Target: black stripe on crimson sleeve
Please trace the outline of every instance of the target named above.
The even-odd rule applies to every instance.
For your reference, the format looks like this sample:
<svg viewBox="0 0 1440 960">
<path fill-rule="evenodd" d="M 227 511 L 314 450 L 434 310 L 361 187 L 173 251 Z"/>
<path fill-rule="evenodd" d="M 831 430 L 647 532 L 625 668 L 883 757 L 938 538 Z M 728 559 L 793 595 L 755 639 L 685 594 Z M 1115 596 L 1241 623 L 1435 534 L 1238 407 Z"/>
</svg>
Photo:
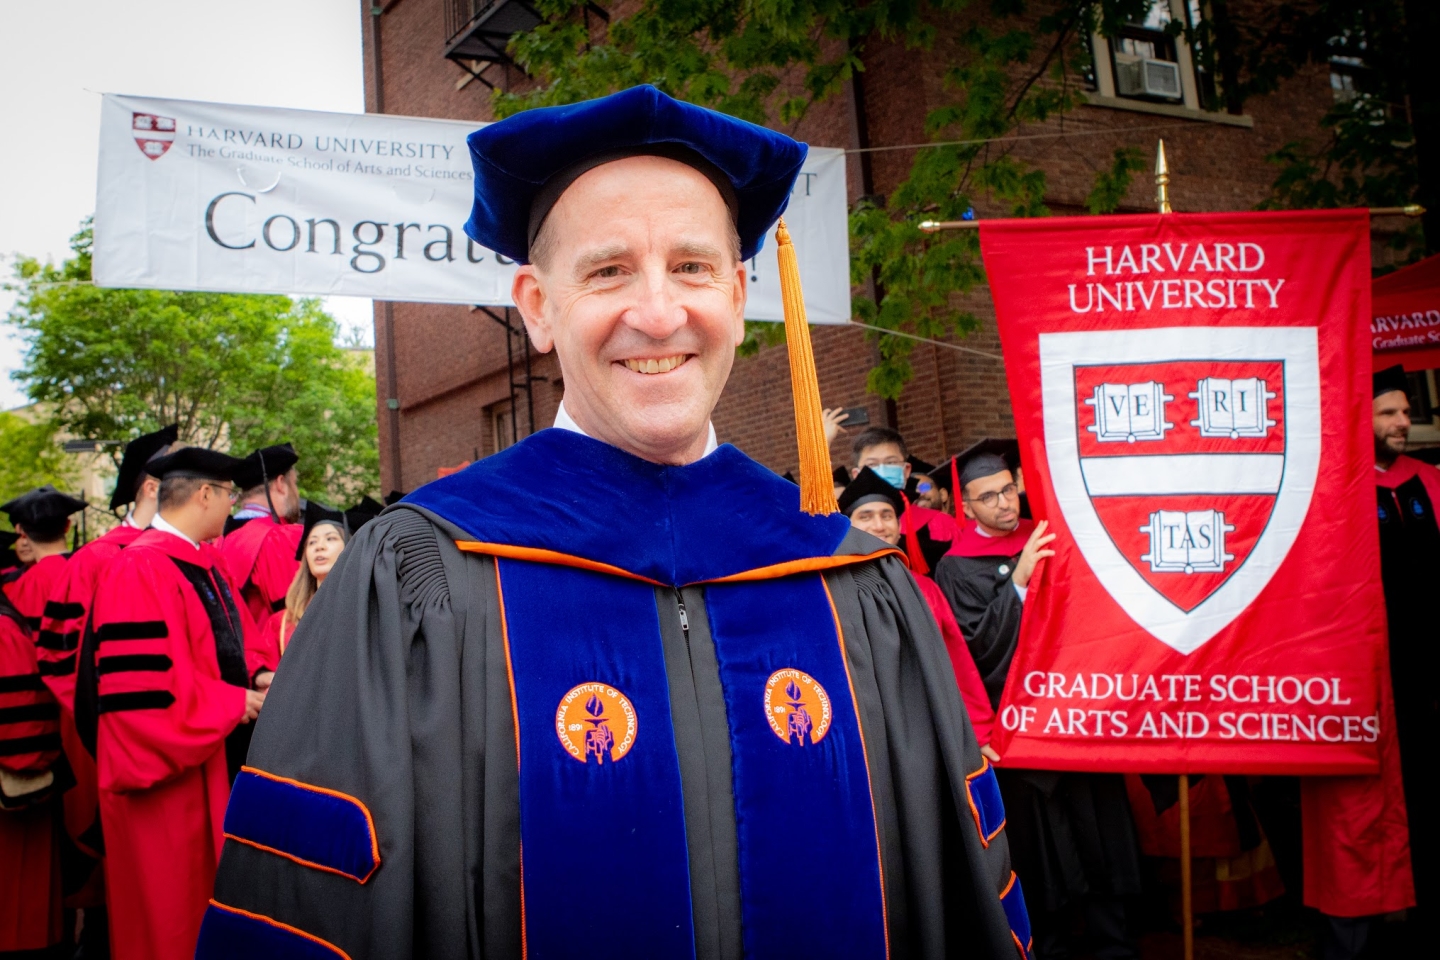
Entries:
<svg viewBox="0 0 1440 960">
<path fill-rule="evenodd" d="M 25 616 L 23 619 L 32 631 L 37 631 L 41 628 L 42 618 L 38 616 Z"/>
<path fill-rule="evenodd" d="M 59 716 L 59 703 L 52 702 L 38 703 L 0 708 L 0 724 L 33 721 L 58 720 Z"/>
<path fill-rule="evenodd" d="M 173 666 L 172 658 L 162 654 L 127 654 L 125 655 L 113 655 L 101 658 L 97 661 L 97 671 L 100 676 L 124 672 L 161 672 L 170 670 Z"/>
<path fill-rule="evenodd" d="M 61 749 L 60 734 L 57 732 L 33 736 L 5 739 L 0 739 L 0 756 L 12 756 Z"/>
<path fill-rule="evenodd" d="M 97 631 L 98 642 L 120 640 L 162 639 L 168 637 L 168 626 L 164 620 L 152 620 L 150 621 L 118 621 L 104 624 Z"/>
<path fill-rule="evenodd" d="M 285 608 L 286 604 L 286 599 L 282 597 L 271 603 L 270 610 L 272 613 L 279 612 Z"/>
<path fill-rule="evenodd" d="M 26 691 L 39 691 L 45 689 L 39 673 L 5 676 L 0 676 L 0 693 L 6 693 Z"/>
<path fill-rule="evenodd" d="M 58 620 L 67 620 L 80 618 L 85 614 L 84 606 L 77 602 L 62 602 L 50 600 L 45 604 L 43 615 L 47 618 Z"/>
<path fill-rule="evenodd" d="M 78 653 L 72 653 L 56 661 L 39 661 L 38 666 L 40 676 L 69 676 L 76 672 Z"/>
<path fill-rule="evenodd" d="M 162 690 L 150 690 L 99 695 L 98 713 L 106 713 L 145 709 L 161 709 L 166 708 L 175 702 L 175 698 L 170 692 Z"/>
<path fill-rule="evenodd" d="M 74 630 L 64 633 L 41 629 L 37 636 L 36 645 L 43 649 L 59 651 L 67 651 L 77 649 L 79 638 L 79 630 Z"/>
</svg>

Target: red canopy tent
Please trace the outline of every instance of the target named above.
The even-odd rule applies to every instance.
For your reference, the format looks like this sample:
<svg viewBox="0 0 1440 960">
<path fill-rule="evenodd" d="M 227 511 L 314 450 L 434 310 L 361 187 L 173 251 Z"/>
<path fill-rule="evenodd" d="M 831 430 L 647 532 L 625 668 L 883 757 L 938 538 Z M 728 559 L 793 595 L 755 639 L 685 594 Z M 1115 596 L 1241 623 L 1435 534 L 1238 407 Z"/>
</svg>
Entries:
<svg viewBox="0 0 1440 960">
<path fill-rule="evenodd" d="M 1371 325 L 1373 366 L 1377 371 L 1400 363 L 1410 372 L 1440 368 L 1440 255 L 1435 255 L 1372 282 L 1372 318 Z"/>
</svg>

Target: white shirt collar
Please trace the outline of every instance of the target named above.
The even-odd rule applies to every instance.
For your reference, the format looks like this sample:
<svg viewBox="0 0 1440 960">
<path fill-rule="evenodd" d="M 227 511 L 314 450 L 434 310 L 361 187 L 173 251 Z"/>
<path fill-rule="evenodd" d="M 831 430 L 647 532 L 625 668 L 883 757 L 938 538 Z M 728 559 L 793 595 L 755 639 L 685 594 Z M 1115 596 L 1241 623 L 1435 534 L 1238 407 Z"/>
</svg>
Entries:
<svg viewBox="0 0 1440 960">
<path fill-rule="evenodd" d="M 193 547 L 198 551 L 201 548 L 199 544 L 163 518 L 158 512 L 151 522 L 150 529 L 158 530 L 178 537 Z"/>
<path fill-rule="evenodd" d="M 240 508 L 234 515 L 236 519 L 252 519 L 270 516 L 269 508 L 253 502 L 251 503 L 243 504 Z"/>
<path fill-rule="evenodd" d="M 131 510 L 126 516 L 120 525 L 138 529 L 142 529 L 138 523 L 133 520 L 133 510 Z"/>
<path fill-rule="evenodd" d="M 567 430 L 585 436 L 589 436 L 584 430 L 580 428 L 566 410 L 562 399 L 559 405 L 553 426 L 557 429 Z M 708 433 L 706 445 L 702 458 L 711 454 L 719 447 L 713 423 L 707 424 Z"/>
</svg>

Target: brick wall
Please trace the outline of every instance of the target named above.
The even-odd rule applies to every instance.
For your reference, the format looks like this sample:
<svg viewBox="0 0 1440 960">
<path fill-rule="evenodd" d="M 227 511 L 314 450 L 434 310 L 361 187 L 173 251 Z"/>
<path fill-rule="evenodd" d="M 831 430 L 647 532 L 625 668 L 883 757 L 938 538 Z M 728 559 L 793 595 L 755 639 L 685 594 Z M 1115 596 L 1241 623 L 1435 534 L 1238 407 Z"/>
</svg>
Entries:
<svg viewBox="0 0 1440 960">
<path fill-rule="evenodd" d="M 1316 123 L 1332 101 L 1327 69 L 1317 65 L 1284 84 L 1276 93 L 1247 102 L 1251 128 L 1087 105 L 1054 122 L 1026 127 L 1021 133 L 1053 135 L 1004 145 L 1017 157 L 1045 171 L 1048 204 L 1056 215 L 1080 215 L 1097 171 L 1108 167 L 1118 146 L 1140 146 L 1149 156 L 1163 136 L 1172 172 L 1172 202 L 1179 211 L 1248 210 L 1264 199 L 1277 171 L 1264 158 L 1289 141 L 1319 135 Z M 436 469 L 497 450 L 494 416 L 511 405 L 504 328 L 479 311 L 461 307 L 394 303 L 397 414 L 388 409 L 385 308 L 376 304 L 376 346 L 382 467 L 384 487 L 410 489 L 434 477 Z M 910 358 L 916 375 L 892 410 L 915 455 L 937 462 L 983 436 L 1013 436 L 1013 423 L 990 299 L 982 288 L 956 304 L 980 319 L 980 329 L 967 338 L 947 338 L 950 348 L 918 343 Z M 785 131 L 818 146 L 856 147 L 856 109 L 863 109 L 871 147 L 924 143 L 924 116 L 948 98 L 941 81 L 962 24 L 942 24 L 934 49 L 921 52 L 893 42 L 868 49 L 859 104 L 850 92 L 814 107 L 801 123 Z M 442 0 L 391 0 L 380 19 L 384 112 L 480 121 L 489 117 L 489 91 L 442 57 L 445 36 Z M 714 416 L 717 435 L 779 472 L 796 467 L 786 348 L 781 345 L 738 360 Z M 861 328 L 814 327 L 812 333 L 825 405 L 868 408 L 871 424 L 887 423 L 887 404 L 864 390 L 876 349 Z M 533 397 L 536 426 L 549 426 L 560 398 L 559 368 L 553 356 L 532 355 Z M 884 194 L 904 180 L 915 153 L 910 148 L 869 153 L 873 191 Z M 365 27 L 367 104 L 376 107 L 372 3 L 359 4 Z M 1153 210 L 1153 183 L 1142 176 L 1133 183 L 1120 209 L 1133 212 Z M 848 173 L 852 202 L 863 193 L 859 156 L 851 154 Z M 486 75 L 513 90 L 527 80 L 494 67 Z M 1381 223 L 1376 231 L 1376 257 L 1384 263 L 1386 230 L 1400 225 Z M 520 435 L 529 433 L 525 394 L 517 396 Z M 391 450 L 391 419 L 399 424 L 399 474 Z M 849 462 L 848 442 L 843 436 L 831 451 L 837 463 Z M 978 204 L 981 217 L 1004 213 Z"/>
</svg>

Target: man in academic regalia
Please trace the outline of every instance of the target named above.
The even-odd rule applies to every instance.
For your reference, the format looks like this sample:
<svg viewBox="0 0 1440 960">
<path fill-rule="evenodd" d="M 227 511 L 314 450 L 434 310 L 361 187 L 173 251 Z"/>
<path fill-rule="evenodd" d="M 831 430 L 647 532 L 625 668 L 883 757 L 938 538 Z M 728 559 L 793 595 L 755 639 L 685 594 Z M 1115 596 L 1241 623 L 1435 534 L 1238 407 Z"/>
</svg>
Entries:
<svg viewBox="0 0 1440 960">
<path fill-rule="evenodd" d="M 30 629 L 7 598 L 0 596 L 0 956 L 11 956 L 10 952 L 40 951 L 59 943 L 62 937 L 61 888 L 59 836 L 59 792 L 67 785 L 56 778 L 64 774 L 59 727 L 59 706 L 40 678 Z"/>
<path fill-rule="evenodd" d="M 30 542 L 35 562 L 7 590 L 8 595 L 32 631 L 39 630 L 45 605 L 55 585 L 63 576 L 68 556 L 65 538 L 70 528 L 69 516 L 86 508 L 85 502 L 60 492 L 49 484 L 30 492 L 6 505 L 12 522 L 22 539 Z"/>
<path fill-rule="evenodd" d="M 226 813 L 226 848 L 197 957 L 256 956 L 282 946 L 369 958 L 648 958 L 1020 956 L 1030 941 L 1020 885 L 1010 868 L 997 787 L 976 745 L 938 632 L 896 549 L 852 528 L 835 509 L 813 366 L 798 366 L 800 487 L 715 441 L 710 419 L 742 339 L 748 261 L 787 203 L 806 148 L 783 135 L 637 87 L 594 102 L 524 112 L 472 134 L 476 203 L 467 231 L 478 244 L 520 263 L 512 291 L 537 350 L 558 352 L 566 392 L 555 426 L 417 491 L 359 532 L 314 599 L 277 671 L 264 717 Z M 811 359 L 788 232 L 777 230 L 781 280 L 790 295 L 792 356 Z"/>
<path fill-rule="evenodd" d="M 99 729 L 81 727 L 81 737 L 94 739 L 98 767 L 112 951 L 117 960 L 178 960 L 192 956 L 220 852 L 222 815 L 228 789 L 226 740 L 236 728 L 256 717 L 265 695 L 248 689 L 241 616 L 222 570 L 218 552 L 205 542 L 221 535 L 233 498 L 232 478 L 241 461 L 214 451 L 189 446 L 146 463 L 145 472 L 160 480 L 159 511 L 148 528 L 112 561 L 94 597 L 92 612 L 96 683 L 77 689 L 77 701 L 93 702 Z M 82 659 L 92 648 L 88 636 Z"/>
<path fill-rule="evenodd" d="M 272 613 L 283 607 L 284 598 L 299 567 L 295 557 L 299 545 L 301 499 L 299 495 L 295 466 L 300 458 L 289 442 L 258 449 L 245 458 L 235 480 L 237 488 L 242 491 L 240 507 L 227 527 L 222 550 L 231 577 L 239 589 L 252 621 L 258 626 L 263 625 Z"/>
<path fill-rule="evenodd" d="M 83 546 L 70 557 L 44 605 L 40 630 L 35 638 L 40 674 L 61 706 L 61 730 L 66 754 L 77 784 L 64 794 L 66 830 L 75 849 L 65 863 L 66 907 L 86 909 L 84 932 L 91 954 L 102 948 L 95 938 L 103 936 L 105 929 L 103 871 L 97 867 L 102 850 L 94 758 L 77 737 L 74 714 L 78 656 L 91 602 L 104 571 L 122 549 L 141 535 L 157 511 L 159 481 L 144 472 L 146 462 L 167 452 L 179 435 L 176 424 L 142 436 L 126 444 L 110 505 L 111 511 L 131 505 L 123 521 L 100 537 Z M 93 672 L 93 661 L 83 668 Z"/>
<path fill-rule="evenodd" d="M 1389 633 L 1389 682 L 1381 685 L 1380 776 L 1301 778 L 1306 903 L 1327 917 L 1325 960 L 1342 960 L 1363 955 L 1378 916 L 1418 905 L 1406 924 L 1412 947 L 1429 949 L 1433 943 L 1437 845 L 1428 774 L 1440 726 L 1434 675 L 1437 663 L 1435 614 L 1432 600 L 1440 575 L 1440 538 L 1435 511 L 1440 504 L 1440 471 L 1405 454 L 1410 424 L 1407 380 L 1403 367 L 1397 366 L 1374 373 L 1372 410 L 1375 444 L 1376 492 L 1382 574 Z"/>
<path fill-rule="evenodd" d="M 1081 912 L 1097 956 L 1108 958 L 1138 957 L 1138 947 L 1128 923 L 1126 898 L 1141 893 L 1140 851 L 1121 774 L 1070 773 L 1003 769 L 999 771 L 1016 871 L 1026 879 L 1036 938 L 1036 955 L 1043 960 L 1071 956 L 1070 913 Z M 938 565 L 935 578 L 948 597 L 994 705 L 997 709 L 1018 641 L 1025 597 L 1039 562 L 1052 554 L 1046 522 L 1033 523 L 1020 517 L 1020 496 L 1011 468 L 999 455 L 981 452 L 957 464 L 957 479 L 964 515 L 972 521 Z"/>
<path fill-rule="evenodd" d="M 893 546 L 904 546 L 912 575 L 936 622 L 950 658 L 956 681 L 983 755 L 993 762 L 1001 759 L 989 747 L 995 716 L 983 683 L 944 594 L 928 573 L 950 544 L 935 544 L 925 536 L 923 523 L 910 523 L 912 532 L 902 533 L 906 511 L 916 509 L 902 493 L 866 466 L 848 483 L 837 504 L 854 526 Z M 925 556 L 927 544 L 937 547 L 933 556 Z"/>
</svg>

